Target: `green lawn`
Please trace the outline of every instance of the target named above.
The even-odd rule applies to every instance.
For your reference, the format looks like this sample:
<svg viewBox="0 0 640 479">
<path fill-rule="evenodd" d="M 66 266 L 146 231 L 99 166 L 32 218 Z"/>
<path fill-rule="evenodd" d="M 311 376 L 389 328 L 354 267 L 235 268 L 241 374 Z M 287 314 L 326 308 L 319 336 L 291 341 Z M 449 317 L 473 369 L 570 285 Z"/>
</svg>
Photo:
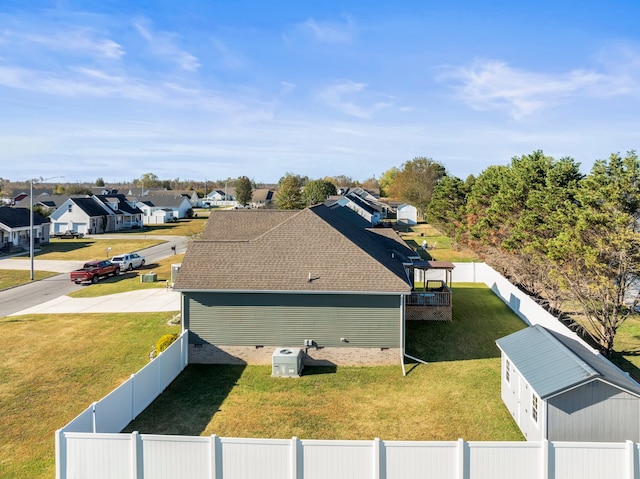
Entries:
<svg viewBox="0 0 640 479">
<path fill-rule="evenodd" d="M 132 236 L 157 235 L 182 236 L 189 237 L 198 237 L 203 231 L 210 213 L 207 209 L 196 209 L 195 212 L 198 216 L 190 219 L 181 219 L 177 222 L 157 225 L 147 225 L 142 229 L 129 231 Z"/>
<path fill-rule="evenodd" d="M 129 237 L 114 239 L 102 238 L 88 238 L 61 240 L 57 239 L 52 239 L 50 243 L 41 245 L 41 249 L 35 253 L 35 259 L 41 260 L 89 261 L 89 260 L 110 258 L 116 255 L 141 250 L 164 242 L 165 241 L 154 239 L 146 239 L 133 236 Z M 28 255 L 20 257 L 28 259 Z"/>
<path fill-rule="evenodd" d="M 147 363 L 151 349 L 159 337 L 170 332 L 179 332 L 180 327 L 166 325 L 175 313 L 138 314 L 30 315 L 0 318 L 0 475 L 3 479 L 16 478 L 51 478 L 55 476 L 54 431 L 62 427 L 93 402 L 99 400 Z"/>
<path fill-rule="evenodd" d="M 300 379 L 272 378 L 270 366 L 190 366 L 128 429 L 148 433 L 284 438 L 294 436 L 310 439 L 371 439 L 375 437 L 390 440 L 456 440 L 461 437 L 468 440 L 522 440 L 521 434 L 500 399 L 500 359 L 495 340 L 525 326 L 485 285 L 459 284 L 454 289 L 454 320 L 448 323 L 426 322 L 409 322 L 407 329 L 407 352 L 413 356 L 429 361 L 428 365 L 416 363 L 407 365 L 408 376 L 402 377 L 401 366 L 366 367 L 307 368 Z"/>
<path fill-rule="evenodd" d="M 461 262 L 467 262 L 480 261 L 480 259 L 473 251 L 456 244 L 449 238 L 427 223 L 420 223 L 413 226 L 404 226 L 400 225 L 395 227 L 405 242 L 419 253 L 423 259 L 440 261 Z M 422 245 L 426 240 L 427 246 L 427 250 L 422 249 Z"/>
<path fill-rule="evenodd" d="M 182 262 L 184 254 L 178 254 L 167 257 L 157 263 L 147 264 L 144 267 L 122 273 L 118 276 L 105 278 L 96 284 L 87 284 L 82 288 L 67 295 L 76 298 L 95 297 L 143 289 L 158 288 L 166 287 L 167 281 L 171 281 L 171 265 Z M 149 283 L 141 283 L 140 279 L 140 275 L 154 272 L 157 276 L 157 281 Z"/>
<path fill-rule="evenodd" d="M 30 270 L 10 270 L 0 269 L 0 290 L 6 289 L 21 285 L 30 282 Z M 35 280 L 39 280 L 56 275 L 59 273 L 44 271 L 34 271 L 34 276 Z"/>
<path fill-rule="evenodd" d="M 627 320 L 618 331 L 615 339 L 614 348 L 614 353 L 611 359 L 612 362 L 631 375 L 636 381 L 640 381 L 640 315 L 634 315 Z"/>
</svg>

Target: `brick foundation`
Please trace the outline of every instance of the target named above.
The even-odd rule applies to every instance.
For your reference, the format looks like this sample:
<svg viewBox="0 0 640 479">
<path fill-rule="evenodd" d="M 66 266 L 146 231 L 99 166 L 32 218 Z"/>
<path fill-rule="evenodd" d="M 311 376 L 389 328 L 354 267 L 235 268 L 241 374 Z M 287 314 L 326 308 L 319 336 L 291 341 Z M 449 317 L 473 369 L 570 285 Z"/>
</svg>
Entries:
<svg viewBox="0 0 640 479">
<path fill-rule="evenodd" d="M 326 348 L 316 349 L 312 347 L 307 349 L 304 361 L 305 366 L 355 366 L 396 365 L 400 363 L 400 348 L 383 349 L 379 348 Z M 217 346 L 206 344 L 197 347 L 190 343 L 189 348 L 189 364 L 224 364 L 237 365 L 241 364 L 262 365 L 272 365 L 272 355 L 276 347 L 267 346 L 259 348 L 244 346 Z"/>
</svg>

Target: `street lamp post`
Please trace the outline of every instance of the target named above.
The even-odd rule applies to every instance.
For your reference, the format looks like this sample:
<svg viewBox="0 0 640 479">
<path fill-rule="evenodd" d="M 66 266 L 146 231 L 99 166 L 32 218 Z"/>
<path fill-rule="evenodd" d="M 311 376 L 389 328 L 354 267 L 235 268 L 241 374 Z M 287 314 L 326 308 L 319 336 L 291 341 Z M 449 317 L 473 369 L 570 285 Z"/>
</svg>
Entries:
<svg viewBox="0 0 640 479">
<path fill-rule="evenodd" d="M 57 178 L 64 178 L 64 176 L 55 176 L 49 178 L 31 179 L 30 182 L 30 230 L 29 234 L 30 238 L 30 281 L 34 281 L 34 220 L 33 189 L 33 185 L 34 181 L 38 181 L 42 182 Z"/>
</svg>

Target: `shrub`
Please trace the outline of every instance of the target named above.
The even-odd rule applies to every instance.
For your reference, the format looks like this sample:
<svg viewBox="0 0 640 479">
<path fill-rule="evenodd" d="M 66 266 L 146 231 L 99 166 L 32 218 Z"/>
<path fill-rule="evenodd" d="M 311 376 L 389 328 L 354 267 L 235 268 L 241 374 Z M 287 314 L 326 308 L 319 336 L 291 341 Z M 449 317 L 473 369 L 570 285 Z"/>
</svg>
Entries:
<svg viewBox="0 0 640 479">
<path fill-rule="evenodd" d="M 178 334 L 166 334 L 159 338 L 156 344 L 155 348 L 156 356 L 165 350 L 178 338 Z"/>
</svg>

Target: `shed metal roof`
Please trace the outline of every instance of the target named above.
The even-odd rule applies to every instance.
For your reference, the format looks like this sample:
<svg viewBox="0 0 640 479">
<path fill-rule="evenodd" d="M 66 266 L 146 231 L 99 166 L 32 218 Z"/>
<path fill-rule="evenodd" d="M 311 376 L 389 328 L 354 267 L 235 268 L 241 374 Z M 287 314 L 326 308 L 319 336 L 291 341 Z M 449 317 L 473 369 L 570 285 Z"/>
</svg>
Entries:
<svg viewBox="0 0 640 479">
<path fill-rule="evenodd" d="M 588 381 L 600 376 L 598 372 L 569 350 L 548 331 L 542 327 L 537 325 L 519 331 L 496 341 L 498 346 L 521 373 L 533 389 L 541 398 L 545 398 L 565 389 Z"/>
<path fill-rule="evenodd" d="M 566 335 L 550 331 L 538 324 L 512 334 L 496 341 L 497 345 L 511 361 L 541 398 L 547 398 L 575 386 L 597 379 L 606 381 L 640 397 L 640 385 L 627 374 L 618 368 L 605 357 L 587 348 L 577 341 Z"/>
</svg>

